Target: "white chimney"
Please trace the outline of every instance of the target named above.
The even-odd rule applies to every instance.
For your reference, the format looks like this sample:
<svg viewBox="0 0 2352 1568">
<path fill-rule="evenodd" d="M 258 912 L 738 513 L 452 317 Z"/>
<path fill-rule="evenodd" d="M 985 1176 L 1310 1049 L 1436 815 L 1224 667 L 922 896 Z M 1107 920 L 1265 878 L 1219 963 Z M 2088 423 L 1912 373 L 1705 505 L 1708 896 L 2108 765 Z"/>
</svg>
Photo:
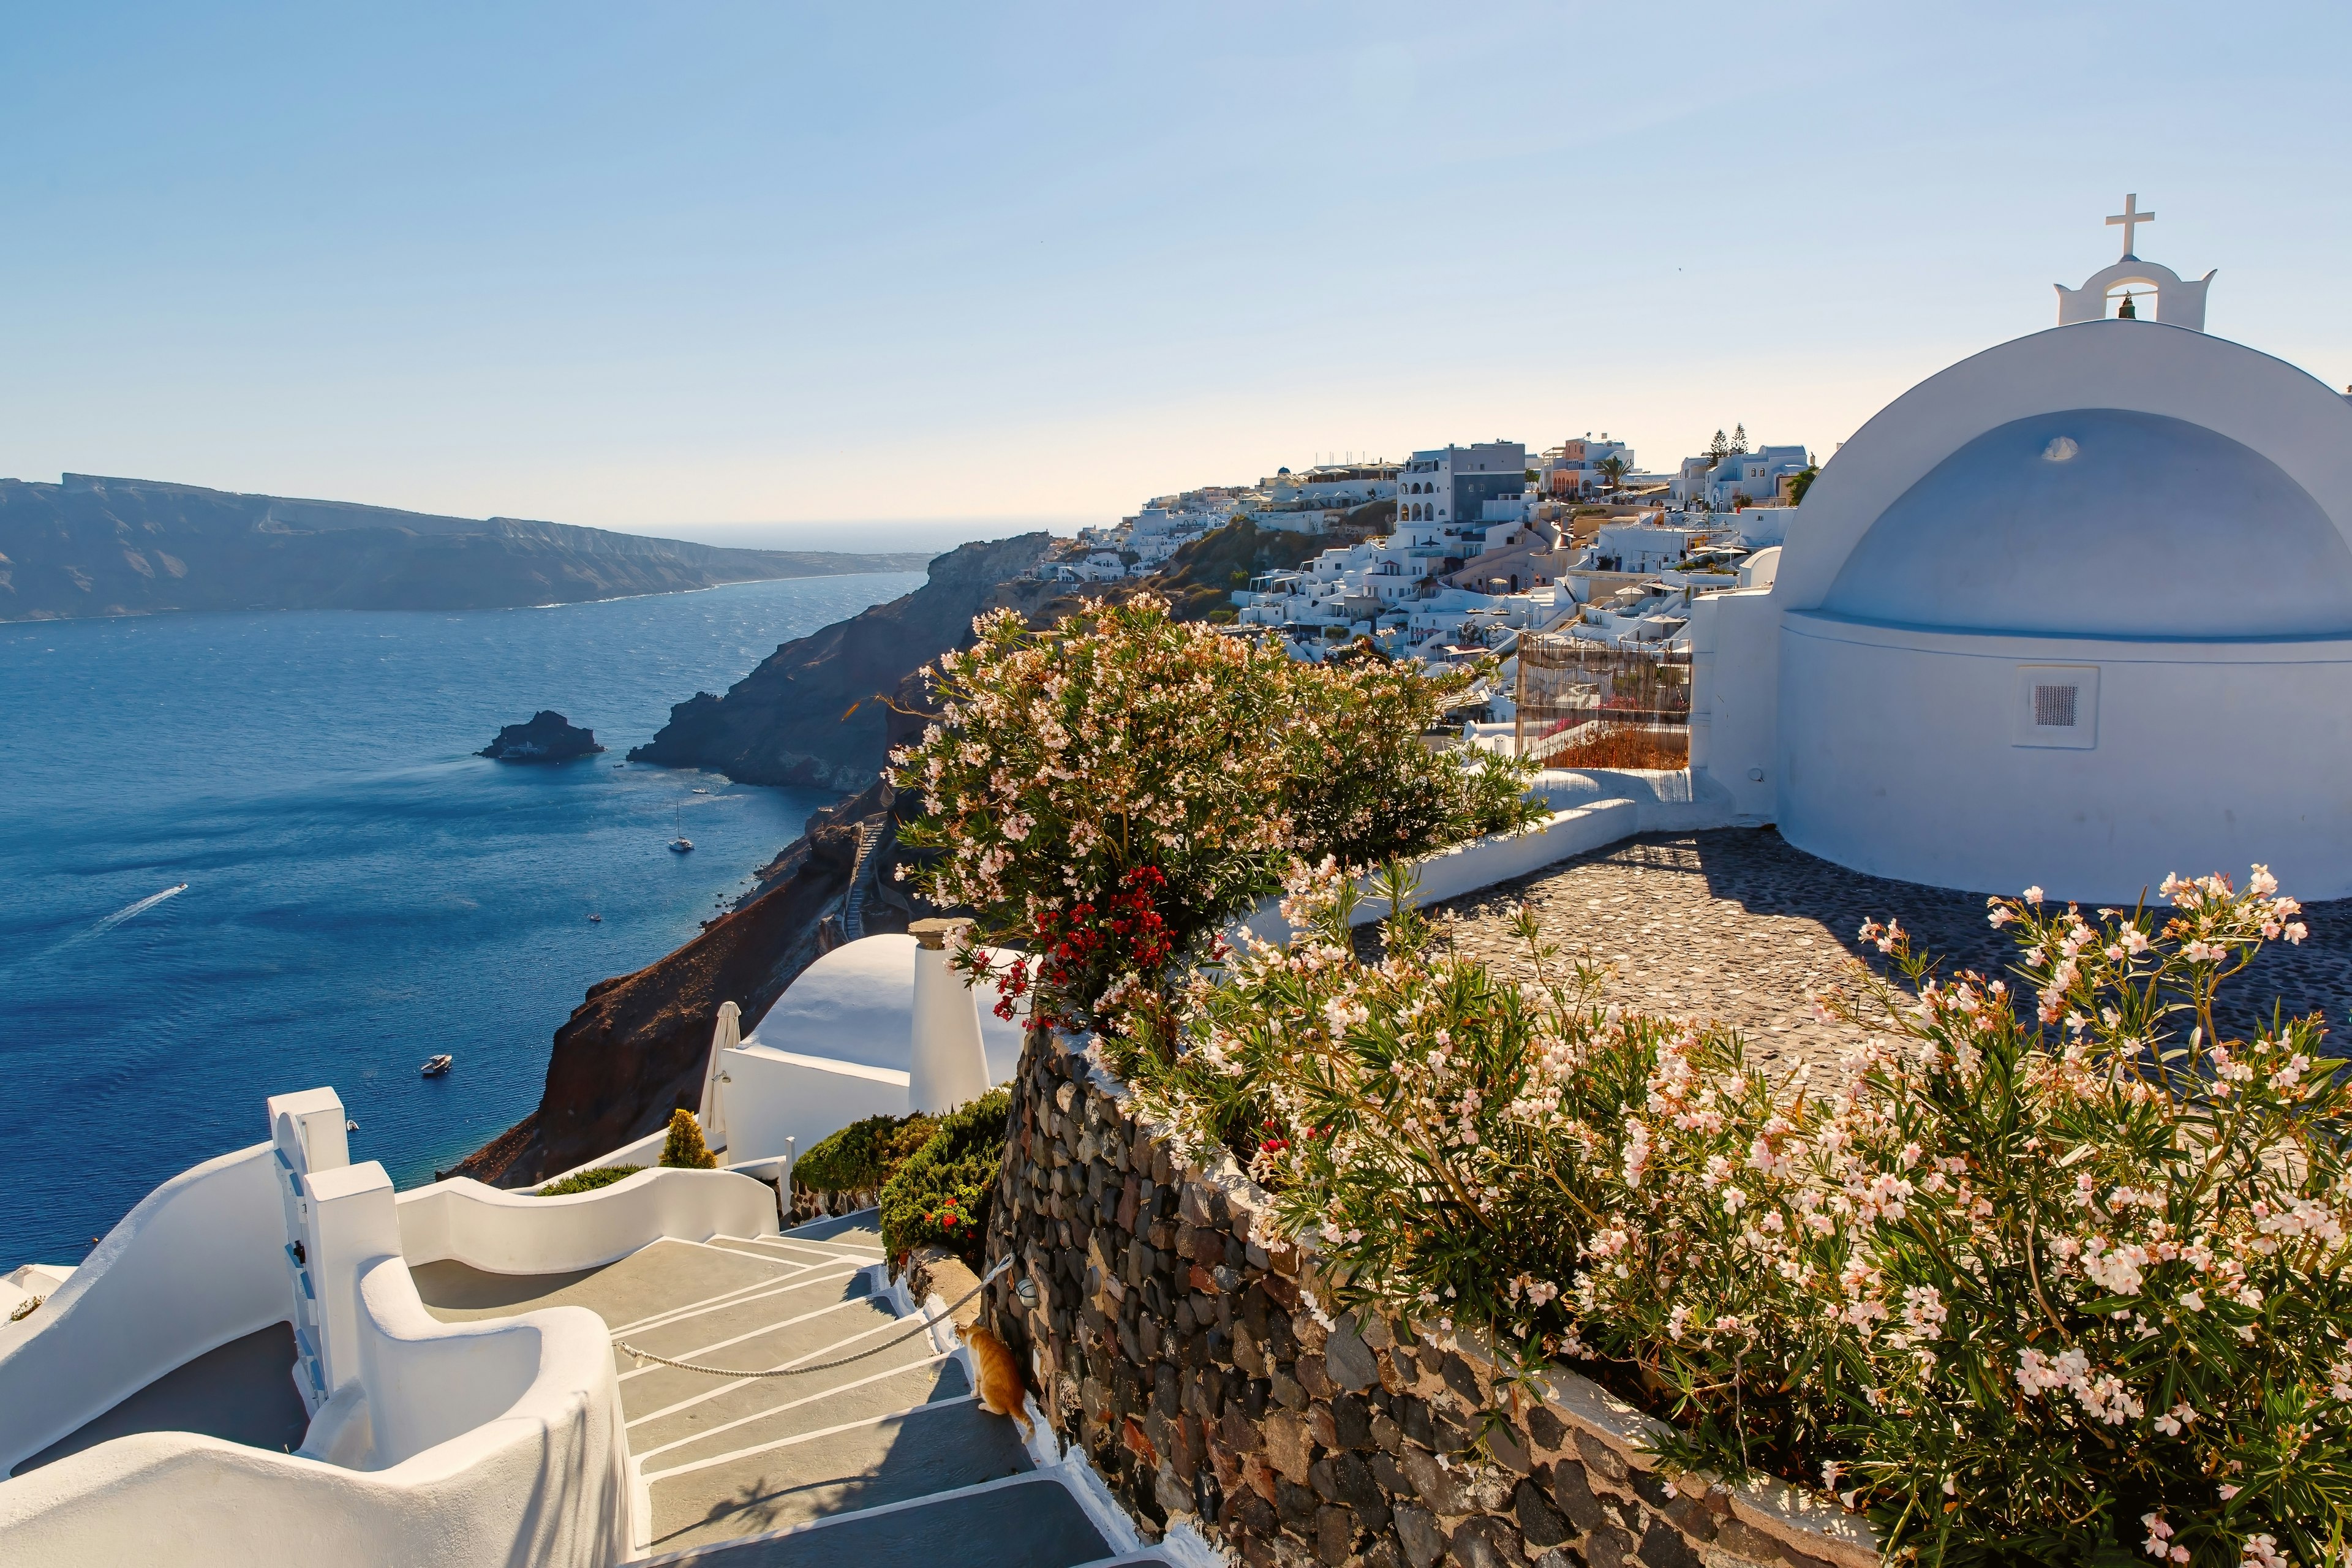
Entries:
<svg viewBox="0 0 2352 1568">
<path fill-rule="evenodd" d="M 910 1110 L 936 1114 L 974 1100 L 989 1091 L 989 1074 L 975 993 L 949 964 L 948 941 L 972 924 L 969 919 L 927 919 L 912 922 L 908 929 L 919 943 L 916 953 L 908 1094 Z"/>
</svg>

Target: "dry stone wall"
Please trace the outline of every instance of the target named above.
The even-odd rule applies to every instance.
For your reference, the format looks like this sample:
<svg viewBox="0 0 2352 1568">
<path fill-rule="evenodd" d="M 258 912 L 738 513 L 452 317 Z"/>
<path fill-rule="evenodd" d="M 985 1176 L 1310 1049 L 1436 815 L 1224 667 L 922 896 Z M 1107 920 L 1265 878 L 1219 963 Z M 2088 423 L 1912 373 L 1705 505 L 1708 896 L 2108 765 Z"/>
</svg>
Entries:
<svg viewBox="0 0 2352 1568">
<path fill-rule="evenodd" d="M 1668 1480 L 1641 1443 L 1652 1422 L 1582 1377 L 1554 1372 L 1543 1400 L 1497 1398 L 1493 1364 L 1473 1340 L 1374 1319 L 1328 1318 L 1316 1304 L 1314 1256 L 1269 1234 L 1266 1195 L 1222 1152 L 1209 1170 L 1183 1164 L 1160 1129 L 1138 1114 L 1125 1088 L 1068 1038 L 1039 1034 L 1031 1037 L 1014 1088 L 1010 1142 L 990 1219 L 989 1258 L 1016 1261 L 984 1296 L 985 1319 L 1024 1361 L 1054 1431 L 1081 1449 L 1149 1534 L 1186 1520 L 1244 1563 L 1486 1568 L 1533 1563 L 1544 1568 L 1728 1568 L 1740 1564 L 1870 1568 L 1880 1561 L 1867 1525 L 1785 1486 L 1724 1487 L 1690 1475 Z"/>
</svg>

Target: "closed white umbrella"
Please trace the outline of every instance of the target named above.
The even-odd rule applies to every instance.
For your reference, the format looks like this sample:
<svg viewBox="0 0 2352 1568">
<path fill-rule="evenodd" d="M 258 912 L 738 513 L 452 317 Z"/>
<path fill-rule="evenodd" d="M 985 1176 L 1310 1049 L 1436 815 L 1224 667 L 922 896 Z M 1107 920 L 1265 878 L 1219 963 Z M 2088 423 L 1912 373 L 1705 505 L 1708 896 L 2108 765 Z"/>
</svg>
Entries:
<svg viewBox="0 0 2352 1568">
<path fill-rule="evenodd" d="M 720 1005 L 706 1071 L 698 1117 L 707 1146 L 716 1151 L 726 1144 L 721 1091 L 722 1079 L 722 1053 L 740 1045 L 740 1009 L 737 1004 L 728 1000 Z"/>
</svg>

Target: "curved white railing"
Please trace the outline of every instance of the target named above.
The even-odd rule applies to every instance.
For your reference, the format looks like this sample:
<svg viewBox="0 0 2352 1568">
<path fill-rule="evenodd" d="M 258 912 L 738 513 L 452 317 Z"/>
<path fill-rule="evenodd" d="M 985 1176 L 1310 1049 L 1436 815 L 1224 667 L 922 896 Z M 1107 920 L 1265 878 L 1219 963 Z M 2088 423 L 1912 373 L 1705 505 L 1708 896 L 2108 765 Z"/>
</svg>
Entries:
<svg viewBox="0 0 2352 1568">
<path fill-rule="evenodd" d="M 289 1276 L 282 1253 L 286 1239 L 272 1148 L 265 1143 L 208 1160 L 163 1183 L 133 1207 L 55 1293 L 24 1321 L 0 1327 L 0 1475 L 164 1374 L 204 1353 L 290 1316 Z"/>
<path fill-rule="evenodd" d="M 437 1568 L 486 1563 L 602 1568 L 628 1555 L 631 1538 L 626 1446 L 609 1340 L 603 1321 L 583 1309 L 556 1307 L 488 1323 L 441 1324 L 424 1310 L 402 1258 L 387 1256 L 362 1269 L 362 1396 L 342 1393 L 320 1420 L 338 1427 L 338 1464 L 184 1434 L 149 1433 L 102 1444 L 0 1485 L 0 1532 L 12 1565 L 150 1562 L 208 1568 L 268 1563 Z"/>
<path fill-rule="evenodd" d="M 777 1194 L 759 1180 L 724 1171 L 656 1167 L 590 1193 L 548 1197 L 505 1191 L 460 1177 L 397 1195 L 401 1247 L 412 1266 L 448 1258 L 488 1272 L 506 1274 L 557 1273 L 590 1268 L 617 1260 L 664 1237 L 700 1241 L 718 1236 L 748 1237 L 777 1233 Z"/>
</svg>

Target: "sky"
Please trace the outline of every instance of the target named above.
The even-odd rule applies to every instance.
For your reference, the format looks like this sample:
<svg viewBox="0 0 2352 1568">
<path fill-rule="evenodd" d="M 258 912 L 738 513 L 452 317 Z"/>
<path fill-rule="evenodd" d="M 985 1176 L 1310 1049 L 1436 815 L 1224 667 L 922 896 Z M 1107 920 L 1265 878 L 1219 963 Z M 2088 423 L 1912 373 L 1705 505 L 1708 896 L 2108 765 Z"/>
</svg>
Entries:
<svg viewBox="0 0 2352 1568">
<path fill-rule="evenodd" d="M 1853 4 L 1704 5 L 418 4 L 8 6 L 0 39 L 0 475 L 47 481 L 68 470 L 757 543 L 923 548 L 983 533 L 1112 521 L 1150 495 L 1358 455 L 1505 437 L 1539 447 L 1589 431 L 1632 439 L 1643 467 L 1666 467 L 1725 426 L 1828 454 L 1889 399 L 1957 358 L 2055 322 L 2055 294 L 2117 256 L 2125 193 L 2158 214 L 2137 249 L 2192 277 L 2216 268 L 2208 329 L 2352 384 L 2352 302 L 2344 290 L 2352 121 L 2342 113 L 2352 6 Z"/>
</svg>

